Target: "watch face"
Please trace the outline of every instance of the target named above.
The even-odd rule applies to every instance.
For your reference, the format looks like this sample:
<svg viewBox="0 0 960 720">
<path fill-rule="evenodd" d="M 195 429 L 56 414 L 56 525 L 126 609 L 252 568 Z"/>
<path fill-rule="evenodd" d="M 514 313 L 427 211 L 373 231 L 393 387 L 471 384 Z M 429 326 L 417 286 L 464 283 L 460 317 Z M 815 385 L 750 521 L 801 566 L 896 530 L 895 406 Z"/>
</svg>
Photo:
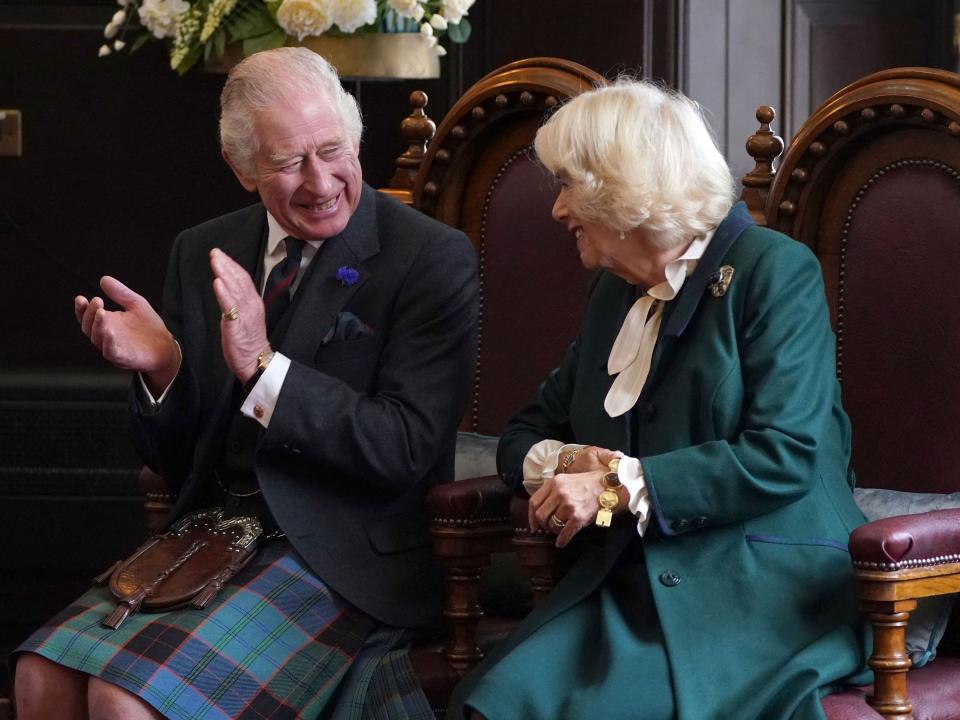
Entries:
<svg viewBox="0 0 960 720">
<path fill-rule="evenodd" d="M 620 486 L 620 483 L 618 475 L 616 472 L 609 472 L 604 475 L 603 480 L 605 487 L 612 488 Z"/>
</svg>

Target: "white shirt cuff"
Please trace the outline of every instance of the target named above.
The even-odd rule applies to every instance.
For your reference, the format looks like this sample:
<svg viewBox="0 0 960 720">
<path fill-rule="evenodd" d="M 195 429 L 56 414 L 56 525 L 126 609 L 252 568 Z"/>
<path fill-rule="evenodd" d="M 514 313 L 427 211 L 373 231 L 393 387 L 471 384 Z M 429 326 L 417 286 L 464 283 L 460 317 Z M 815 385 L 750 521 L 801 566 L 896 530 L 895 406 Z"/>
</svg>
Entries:
<svg viewBox="0 0 960 720">
<path fill-rule="evenodd" d="M 278 352 L 273 357 L 259 379 L 251 390 L 240 409 L 242 414 L 255 420 L 265 428 L 267 428 L 277 403 L 282 385 L 291 363 L 290 359 Z"/>
<path fill-rule="evenodd" d="M 534 444 L 525 456 L 523 464 L 524 487 L 530 495 L 534 494 L 544 481 L 553 477 L 562 455 L 574 449 L 581 449 L 588 446 L 580 444 L 564 444 L 557 440 L 547 439 Z M 618 466 L 618 478 L 629 493 L 628 508 L 637 518 L 637 532 L 642 537 L 649 522 L 650 506 L 649 493 L 643 475 L 642 466 L 637 458 L 622 456 Z"/>
<path fill-rule="evenodd" d="M 530 495 L 534 494 L 546 479 L 552 478 L 559 463 L 560 456 L 563 452 L 578 448 L 582 448 L 587 446 L 575 444 L 564 444 L 560 441 L 551 439 L 545 439 L 533 445 L 525 457 L 523 464 L 524 487 Z"/>
<path fill-rule="evenodd" d="M 178 367 L 173 379 L 164 389 L 159 398 L 155 399 L 146 384 L 143 374 L 139 372 L 137 373 L 143 392 L 154 408 L 158 407 L 166 397 L 170 389 L 174 383 L 182 365 L 182 350 L 178 341 L 175 338 L 173 341 L 177 349 L 179 362 Z"/>
<path fill-rule="evenodd" d="M 618 476 L 620 481 L 626 488 L 629 494 L 628 509 L 638 518 L 637 525 L 637 532 L 642 537 L 649 522 L 649 512 L 650 506 L 649 493 L 643 475 L 642 466 L 637 458 L 623 456 L 618 466 Z"/>
</svg>

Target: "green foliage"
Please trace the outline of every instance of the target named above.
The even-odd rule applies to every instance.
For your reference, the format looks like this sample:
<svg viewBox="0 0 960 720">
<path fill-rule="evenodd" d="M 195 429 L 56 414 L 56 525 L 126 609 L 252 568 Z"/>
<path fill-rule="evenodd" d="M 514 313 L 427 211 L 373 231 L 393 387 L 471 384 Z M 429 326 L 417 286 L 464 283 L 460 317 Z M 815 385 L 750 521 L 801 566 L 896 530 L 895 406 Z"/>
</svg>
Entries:
<svg viewBox="0 0 960 720">
<path fill-rule="evenodd" d="M 226 28 L 231 41 L 238 41 L 265 35 L 278 31 L 282 33 L 277 26 L 275 18 L 268 9 L 266 4 L 261 2 L 241 2 L 224 21 L 222 27 Z"/>
<path fill-rule="evenodd" d="M 267 50 L 283 46 L 287 38 L 286 34 L 280 29 L 275 29 L 268 33 L 261 35 L 244 39 L 242 43 L 243 55 L 248 56 L 256 52 Z"/>
<path fill-rule="evenodd" d="M 472 26 L 467 18 L 464 16 L 458 24 L 450 24 L 447 28 L 447 35 L 452 42 L 459 43 L 463 43 L 467 41 L 471 34 Z"/>
</svg>

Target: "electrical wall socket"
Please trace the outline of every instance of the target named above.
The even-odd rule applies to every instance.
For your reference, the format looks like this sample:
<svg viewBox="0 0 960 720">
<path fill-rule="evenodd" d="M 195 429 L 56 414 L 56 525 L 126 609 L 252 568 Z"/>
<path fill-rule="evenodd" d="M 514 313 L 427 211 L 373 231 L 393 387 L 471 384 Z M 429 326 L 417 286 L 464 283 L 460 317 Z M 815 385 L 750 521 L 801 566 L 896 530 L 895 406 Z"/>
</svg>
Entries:
<svg viewBox="0 0 960 720">
<path fill-rule="evenodd" d="M 14 156 L 18 157 L 22 155 L 21 111 L 17 110 L 8 110 L 0 109 L 0 156 Z"/>
</svg>

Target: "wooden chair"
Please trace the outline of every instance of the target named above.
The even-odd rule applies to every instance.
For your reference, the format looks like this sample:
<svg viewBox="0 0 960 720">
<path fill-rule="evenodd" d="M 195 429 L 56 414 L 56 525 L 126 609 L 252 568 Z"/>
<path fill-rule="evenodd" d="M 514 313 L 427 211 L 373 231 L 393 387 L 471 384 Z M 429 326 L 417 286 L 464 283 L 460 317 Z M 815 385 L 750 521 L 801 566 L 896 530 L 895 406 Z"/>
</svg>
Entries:
<svg viewBox="0 0 960 720">
<path fill-rule="evenodd" d="M 894 516 L 868 523 L 851 534 L 850 547 L 860 606 L 874 627 L 874 684 L 827 696 L 822 703 L 829 720 L 943 720 L 960 718 L 960 661 L 956 629 L 948 628 L 935 660 L 912 670 L 905 642 L 906 628 L 919 600 L 960 592 L 960 509 L 899 516 L 895 503 L 960 505 L 960 438 L 959 381 L 953 367 L 960 345 L 960 120 L 960 75 L 919 67 L 879 72 L 850 85 L 831 97 L 802 127 L 774 172 L 773 164 L 784 148 L 770 127 L 775 111 L 765 105 L 756 112 L 762 127 L 746 143 L 757 167 L 743 179 L 744 196 L 756 220 L 808 244 L 820 258 L 838 346 L 837 366 L 845 406 L 853 422 L 853 462 L 858 478 L 858 502 L 871 492 L 884 494 Z M 524 506 L 515 500 L 516 547 L 532 568 L 536 597 L 547 593 L 563 570 L 549 538 L 526 532 Z M 508 507 L 492 486 L 478 491 L 469 482 L 441 488 L 443 501 L 466 511 L 465 528 L 493 530 L 482 522 Z M 439 554 L 455 565 L 444 546 L 448 526 L 439 513 L 434 530 Z M 471 599 L 461 605 L 451 603 L 472 620 L 480 613 Z M 479 651 L 458 656 L 459 667 L 474 663 Z M 468 558 L 470 537 L 465 532 L 461 552 Z M 473 637 L 469 629 L 459 636 L 469 648 Z"/>
<path fill-rule="evenodd" d="M 960 488 L 960 381 L 955 369 L 960 335 L 960 75 L 926 68 L 900 68 L 869 75 L 834 94 L 803 124 L 774 173 L 770 164 L 781 148 L 769 128 L 774 110 L 762 106 L 756 113 L 762 129 L 747 142 L 758 168 L 745 178 L 745 194 L 758 220 L 810 246 L 820 259 L 838 345 L 837 368 L 844 406 L 853 423 L 853 463 L 860 487 L 925 494 L 926 506 L 956 505 Z M 960 509 L 880 519 L 857 529 L 849 539 L 859 602 L 874 628 L 874 686 L 827 697 L 824 702 L 830 720 L 960 718 L 960 657 L 950 655 L 942 645 L 937 660 L 913 670 L 904 644 L 906 625 L 919 599 L 960 592 Z M 892 502 L 918 498 L 886 493 Z"/>
<path fill-rule="evenodd" d="M 548 113 L 562 101 L 604 81 L 599 75 L 576 63 L 550 58 L 534 58 L 509 64 L 483 77 L 459 99 L 435 130 L 425 113 L 426 96 L 418 91 L 411 95 L 412 113 L 401 126 L 410 148 L 397 159 L 397 172 L 386 192 L 467 234 L 478 252 L 481 283 L 481 324 L 477 367 L 469 407 L 460 430 L 490 436 L 498 435 L 512 413 L 531 398 L 535 387 L 558 362 L 578 327 L 589 274 L 583 269 L 569 234 L 549 215 L 558 190 L 553 179 L 535 160 L 531 147 L 534 135 Z M 438 715 L 442 714 L 454 683 L 483 656 L 483 651 L 507 634 L 516 621 L 499 616 L 522 614 L 530 605 L 516 602 L 517 586 L 491 591 L 481 611 L 481 572 L 496 554 L 513 551 L 514 524 L 509 517 L 512 494 L 496 476 L 486 476 L 435 487 L 428 497 L 435 553 L 446 567 L 447 591 L 444 615 L 450 628 L 444 642 L 416 648 L 413 664 Z M 549 565 L 534 547 L 532 563 L 540 576 Z"/>
</svg>

